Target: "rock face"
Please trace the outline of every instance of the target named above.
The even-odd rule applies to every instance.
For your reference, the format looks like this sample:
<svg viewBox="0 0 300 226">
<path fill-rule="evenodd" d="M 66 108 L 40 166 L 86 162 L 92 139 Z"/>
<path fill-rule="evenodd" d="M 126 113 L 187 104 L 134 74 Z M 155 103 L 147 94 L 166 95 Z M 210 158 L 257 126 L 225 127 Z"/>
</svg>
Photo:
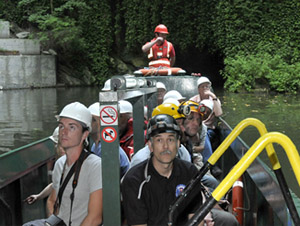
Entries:
<svg viewBox="0 0 300 226">
<path fill-rule="evenodd" d="M 63 84 L 67 86 L 77 86 L 88 85 L 92 85 L 93 80 L 92 79 L 91 73 L 86 69 L 81 72 L 81 76 L 80 76 L 82 79 L 77 78 L 73 76 L 74 72 L 73 68 L 71 66 L 63 65 L 59 65 L 58 73 L 59 75 L 58 82 Z"/>
<path fill-rule="evenodd" d="M 117 75 L 124 74 L 132 74 L 135 70 L 146 67 L 148 66 L 148 62 L 147 58 L 143 57 L 143 56 L 141 53 L 140 55 L 136 55 L 132 56 L 127 55 L 119 57 L 120 56 L 114 56 L 110 58 L 110 63 L 111 61 L 112 66 L 115 70 Z"/>
<path fill-rule="evenodd" d="M 14 38 L 10 38 L 9 22 L 5 21 L 0 21 L 0 85 L 1 89 L 29 88 L 38 87 L 50 87 L 56 85 L 56 64 L 54 55 L 41 55 L 40 50 L 40 44 L 38 40 L 24 39 L 28 36 L 28 32 L 22 32 L 17 34 L 23 39 Z"/>
</svg>

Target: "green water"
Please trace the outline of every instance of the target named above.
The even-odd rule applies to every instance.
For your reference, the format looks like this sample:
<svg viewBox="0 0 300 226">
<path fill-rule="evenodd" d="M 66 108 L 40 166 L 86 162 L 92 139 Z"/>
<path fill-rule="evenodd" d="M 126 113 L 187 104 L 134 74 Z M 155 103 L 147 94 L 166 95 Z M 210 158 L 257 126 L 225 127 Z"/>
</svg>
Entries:
<svg viewBox="0 0 300 226">
<path fill-rule="evenodd" d="M 275 95 L 263 93 L 230 93 L 218 90 L 217 91 L 219 97 L 222 101 L 223 117 L 232 127 L 236 126 L 242 120 L 250 117 L 258 119 L 264 123 L 269 132 L 279 132 L 288 136 L 295 145 L 298 151 L 300 150 L 300 136 L 299 132 L 300 126 L 300 100 L 299 96 L 287 95 L 279 94 L 281 95 Z M 300 196 L 300 189 L 286 154 L 282 147 L 277 144 L 273 144 L 283 171 L 289 185 L 299 198 Z M 259 138 L 259 132 L 253 127 L 249 127 L 241 134 L 241 138 L 250 146 Z M 271 165 L 265 151 L 259 155 L 261 159 L 270 166 Z"/>
</svg>

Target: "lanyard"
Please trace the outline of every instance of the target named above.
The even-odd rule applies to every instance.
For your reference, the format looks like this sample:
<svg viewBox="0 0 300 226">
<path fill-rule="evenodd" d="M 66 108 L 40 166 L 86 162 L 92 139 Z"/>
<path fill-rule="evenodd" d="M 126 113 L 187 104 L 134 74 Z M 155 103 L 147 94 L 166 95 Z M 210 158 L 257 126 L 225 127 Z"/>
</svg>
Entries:
<svg viewBox="0 0 300 226">
<path fill-rule="evenodd" d="M 64 167 L 62 173 L 60 181 L 60 186 L 57 199 L 56 200 L 54 206 L 54 213 L 53 211 L 54 215 L 60 206 L 62 199 L 62 195 L 66 186 L 69 181 L 71 177 L 74 173 L 75 171 L 75 174 L 72 185 L 73 190 L 70 196 L 71 202 L 70 210 L 69 225 L 71 225 L 71 220 L 72 208 L 73 204 L 74 196 L 75 189 L 78 183 L 78 179 L 81 167 L 83 162 L 87 157 L 90 153 L 84 150 L 83 149 L 77 161 L 75 162 L 70 170 L 67 175 L 64 181 L 63 180 L 66 165 L 66 161 L 64 164 Z"/>
</svg>

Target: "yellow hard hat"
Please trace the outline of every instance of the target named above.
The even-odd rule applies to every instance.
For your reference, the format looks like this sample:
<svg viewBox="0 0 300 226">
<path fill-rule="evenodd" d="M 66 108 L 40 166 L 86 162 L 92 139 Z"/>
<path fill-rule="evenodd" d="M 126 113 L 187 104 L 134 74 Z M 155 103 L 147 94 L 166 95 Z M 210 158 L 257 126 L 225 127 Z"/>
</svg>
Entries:
<svg viewBox="0 0 300 226">
<path fill-rule="evenodd" d="M 204 105 L 201 105 L 200 107 L 199 103 L 189 100 L 188 101 L 182 102 L 179 107 L 179 109 L 185 107 L 185 106 L 189 106 L 190 107 L 190 111 L 193 112 L 201 114 L 203 117 L 204 112 L 203 112 L 201 107 Z"/>
<path fill-rule="evenodd" d="M 182 111 L 181 113 L 178 111 L 179 107 L 174 104 L 170 103 L 166 103 L 158 106 L 152 111 L 152 117 L 157 116 L 155 115 L 166 114 L 171 116 L 175 119 L 184 118 L 186 117 L 185 114 L 184 115 Z"/>
</svg>

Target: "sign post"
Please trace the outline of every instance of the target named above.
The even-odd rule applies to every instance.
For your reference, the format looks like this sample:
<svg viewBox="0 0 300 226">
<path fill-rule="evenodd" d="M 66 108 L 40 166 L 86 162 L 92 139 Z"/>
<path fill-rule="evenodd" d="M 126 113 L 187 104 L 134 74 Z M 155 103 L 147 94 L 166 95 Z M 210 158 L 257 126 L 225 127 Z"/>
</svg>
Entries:
<svg viewBox="0 0 300 226">
<path fill-rule="evenodd" d="M 120 173 L 119 150 L 119 145 L 118 122 L 118 99 L 117 92 L 99 92 L 100 112 L 100 117 L 101 125 L 100 130 L 101 136 L 102 168 L 103 190 L 103 217 L 105 225 L 121 225 L 121 216 L 120 193 Z"/>
</svg>

